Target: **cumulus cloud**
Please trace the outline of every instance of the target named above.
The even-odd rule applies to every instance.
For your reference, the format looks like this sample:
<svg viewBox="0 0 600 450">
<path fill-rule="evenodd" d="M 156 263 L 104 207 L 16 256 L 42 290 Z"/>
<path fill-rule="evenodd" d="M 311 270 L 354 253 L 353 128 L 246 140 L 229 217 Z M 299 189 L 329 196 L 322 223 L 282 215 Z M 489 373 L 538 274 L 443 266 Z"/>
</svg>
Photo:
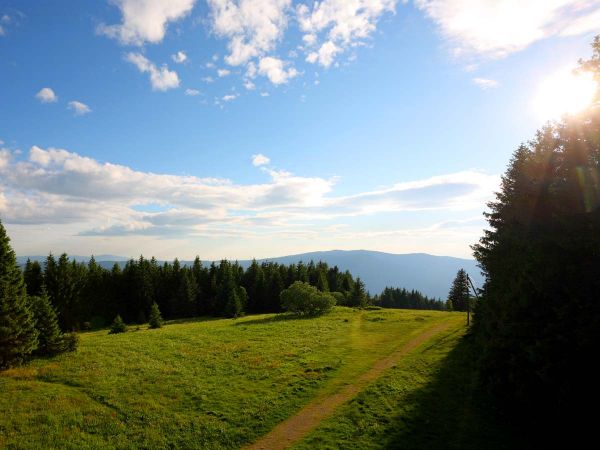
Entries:
<svg viewBox="0 0 600 450">
<path fill-rule="evenodd" d="M 72 110 L 73 110 L 75 115 L 78 116 L 84 115 L 89 113 L 92 112 L 92 111 L 89 106 L 81 102 L 77 101 L 70 101 L 68 104 L 68 108 Z"/>
<path fill-rule="evenodd" d="M 185 95 L 190 96 L 197 96 L 201 94 L 201 92 L 200 91 L 195 89 L 187 88 L 185 91 Z"/>
<path fill-rule="evenodd" d="M 256 184 L 238 184 L 229 180 L 142 172 L 122 165 L 101 162 L 66 150 L 33 146 L 25 160 L 17 158 L 5 149 L 0 152 L 0 211 L 4 222 L 11 224 L 54 224 L 57 228 L 81 235 L 126 235 L 184 237 L 203 233 L 213 236 L 219 233 L 238 235 L 263 230 L 274 232 L 290 232 L 305 230 L 308 222 L 318 233 L 320 220 L 342 220 L 346 217 L 361 216 L 395 211 L 442 210 L 461 211 L 480 208 L 498 186 L 498 177 L 471 171 L 445 175 L 417 181 L 398 183 L 386 188 L 342 196 L 334 195 L 335 178 L 296 175 L 288 171 L 263 168 L 267 181 Z M 267 158 L 263 155 L 253 155 L 253 164 L 263 167 Z M 139 205 L 165 205 L 152 211 L 140 210 Z"/>
<path fill-rule="evenodd" d="M 125 59 L 135 65 L 141 73 L 149 73 L 152 90 L 163 91 L 179 87 L 180 81 L 177 72 L 169 70 L 166 64 L 159 68 L 145 57 L 145 56 L 139 53 L 130 52 L 125 57 Z"/>
<path fill-rule="evenodd" d="M 219 69 L 218 68 L 217 73 L 219 77 L 223 77 L 227 76 L 231 73 L 230 70 L 226 69 Z"/>
<path fill-rule="evenodd" d="M 266 165 L 270 163 L 270 158 L 260 153 L 258 154 L 252 155 L 252 164 L 257 167 L 260 166 Z"/>
<path fill-rule="evenodd" d="M 178 21 L 191 12 L 196 0 L 111 0 L 121 11 L 123 23 L 111 25 L 102 24 L 97 28 L 98 32 L 119 40 L 122 44 L 141 45 L 145 43 L 157 43 L 163 40 L 169 22 Z"/>
<path fill-rule="evenodd" d="M 511 0 L 498 1 L 486 0 L 415 0 L 417 7 L 424 11 L 438 26 L 441 32 L 453 45 L 453 52 L 457 55 L 471 53 L 494 57 L 501 57 L 520 50 L 539 40 L 553 36 L 577 35 L 598 30 L 600 19 L 600 6 L 597 1 L 585 0 L 553 0 L 533 1 Z"/>
<path fill-rule="evenodd" d="M 213 32 L 218 36 L 228 38 L 229 54 L 225 56 L 225 61 L 232 66 L 236 66 L 244 64 L 251 60 L 274 50 L 277 42 L 282 38 L 288 23 L 287 12 L 291 5 L 291 0 L 207 0 L 211 11 L 211 23 Z"/>
<path fill-rule="evenodd" d="M 485 90 L 497 87 L 499 86 L 499 82 L 496 80 L 492 79 L 482 78 L 477 77 L 472 79 L 473 83 L 474 83 L 481 88 Z"/>
<path fill-rule="evenodd" d="M 258 66 L 258 73 L 267 77 L 275 85 L 283 84 L 287 83 L 290 79 L 295 77 L 298 75 L 298 71 L 293 67 L 286 69 L 284 61 L 280 59 L 272 57 L 264 57 L 260 59 Z"/>
<path fill-rule="evenodd" d="M 44 87 L 34 96 L 43 103 L 51 103 L 56 102 L 58 101 L 58 97 L 51 88 L 47 87 Z"/>
<path fill-rule="evenodd" d="M 187 54 L 183 51 L 178 51 L 178 52 L 172 55 L 171 56 L 172 60 L 176 63 L 180 64 L 185 63 L 188 59 Z"/>
<path fill-rule="evenodd" d="M 393 13 L 398 0 L 324 0 L 312 3 L 312 8 L 305 3 L 301 3 L 295 8 L 300 28 L 304 34 L 303 41 L 309 48 L 319 48 L 308 52 L 306 61 L 310 63 L 318 63 L 327 68 L 333 63 L 335 56 L 354 46 L 359 45 L 372 35 L 375 30 L 379 20 L 384 13 Z"/>
</svg>

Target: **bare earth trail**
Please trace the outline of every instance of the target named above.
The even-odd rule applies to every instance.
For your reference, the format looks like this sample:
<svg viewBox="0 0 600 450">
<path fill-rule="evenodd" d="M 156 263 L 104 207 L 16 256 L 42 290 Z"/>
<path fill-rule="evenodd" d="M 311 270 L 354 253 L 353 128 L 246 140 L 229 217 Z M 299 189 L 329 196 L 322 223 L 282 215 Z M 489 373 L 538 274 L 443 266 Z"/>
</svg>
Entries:
<svg viewBox="0 0 600 450">
<path fill-rule="evenodd" d="M 334 394 L 324 397 L 317 398 L 307 405 L 296 414 L 282 422 L 266 435 L 254 443 L 244 448 L 250 450 L 276 450 L 288 448 L 302 439 L 325 419 L 332 415 L 335 409 L 357 395 L 368 384 L 376 379 L 386 370 L 394 366 L 407 354 L 432 337 L 448 328 L 452 323 L 441 323 L 430 328 L 405 344 L 402 348 L 379 360 L 368 370 L 358 377 L 355 382 L 347 385 Z"/>
</svg>

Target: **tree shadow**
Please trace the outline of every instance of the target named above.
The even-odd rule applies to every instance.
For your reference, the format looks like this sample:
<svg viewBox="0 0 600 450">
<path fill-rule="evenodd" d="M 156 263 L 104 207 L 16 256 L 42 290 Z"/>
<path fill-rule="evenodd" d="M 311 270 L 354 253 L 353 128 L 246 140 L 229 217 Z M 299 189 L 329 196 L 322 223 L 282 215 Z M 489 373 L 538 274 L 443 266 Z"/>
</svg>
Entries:
<svg viewBox="0 0 600 450">
<path fill-rule="evenodd" d="M 533 448 L 524 431 L 504 417 L 496 407 L 491 397 L 479 387 L 475 363 L 476 357 L 473 343 L 470 336 L 464 336 L 439 364 L 430 383 L 403 397 L 403 413 L 391 419 L 383 448 L 390 449 L 522 449 Z"/>
<path fill-rule="evenodd" d="M 289 322 L 287 321 L 309 320 L 319 316 L 304 316 L 293 314 L 285 313 L 281 313 L 267 317 L 263 317 L 247 320 L 241 320 L 235 323 L 236 326 L 255 325 L 262 325 L 271 323 L 275 323 L 284 321 Z"/>
<path fill-rule="evenodd" d="M 171 325 L 182 324 L 195 323 L 208 322 L 223 319 L 219 317 L 201 316 L 199 317 L 184 318 L 174 319 L 168 320 L 164 322 L 164 325 Z"/>
</svg>

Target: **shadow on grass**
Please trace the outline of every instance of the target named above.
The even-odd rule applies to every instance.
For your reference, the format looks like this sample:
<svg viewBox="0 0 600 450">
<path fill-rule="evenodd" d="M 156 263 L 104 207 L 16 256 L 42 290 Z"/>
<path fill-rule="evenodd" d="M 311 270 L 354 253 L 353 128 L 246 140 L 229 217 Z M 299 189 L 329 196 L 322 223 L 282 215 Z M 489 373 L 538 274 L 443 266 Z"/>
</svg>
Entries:
<svg viewBox="0 0 600 450">
<path fill-rule="evenodd" d="M 199 317 L 186 318 L 174 319 L 165 321 L 164 325 L 171 325 L 182 324 L 195 323 L 215 321 L 223 318 L 220 317 L 201 316 Z"/>
<path fill-rule="evenodd" d="M 261 325 L 285 321 L 289 321 L 308 320 L 313 319 L 320 316 L 303 316 L 294 314 L 284 313 L 280 313 L 267 317 L 263 317 L 252 319 L 247 320 L 243 319 L 235 323 L 236 326 L 255 325 Z"/>
<path fill-rule="evenodd" d="M 439 365 L 430 383 L 405 397 L 403 401 L 403 414 L 390 418 L 390 423 L 385 425 L 388 429 L 387 440 L 383 447 L 387 449 L 511 449 L 523 449 L 530 448 L 523 436 L 495 407 L 492 400 L 478 385 L 475 364 L 475 352 L 470 337 L 462 337 L 456 346 Z"/>
</svg>

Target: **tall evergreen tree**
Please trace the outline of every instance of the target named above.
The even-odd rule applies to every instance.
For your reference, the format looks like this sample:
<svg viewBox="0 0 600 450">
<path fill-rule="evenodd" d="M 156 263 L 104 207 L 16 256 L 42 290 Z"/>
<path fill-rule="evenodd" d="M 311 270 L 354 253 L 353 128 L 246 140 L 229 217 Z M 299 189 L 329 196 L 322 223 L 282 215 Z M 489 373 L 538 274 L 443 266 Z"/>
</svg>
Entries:
<svg viewBox="0 0 600 450">
<path fill-rule="evenodd" d="M 594 100 L 588 109 L 542 128 L 531 142 L 517 149 L 502 179 L 501 187 L 486 216 L 489 226 L 473 251 L 486 277 L 482 298 L 476 305 L 473 330 L 478 346 L 480 378 L 505 406 L 511 409 L 511 415 L 525 415 L 527 419 L 536 418 L 546 434 L 549 425 L 557 430 L 570 428 L 564 426 L 566 419 L 581 422 L 589 417 L 580 403 L 582 398 L 595 405 L 597 379 L 593 356 L 600 340 L 600 208 L 600 88 Z M 592 59 L 581 62 L 581 70 L 589 70 L 600 87 L 600 36 L 594 40 Z"/>
<path fill-rule="evenodd" d="M 367 296 L 364 283 L 362 281 L 358 276 L 353 285 L 352 290 L 350 293 L 348 301 L 348 306 L 359 307 L 365 307 L 367 303 Z"/>
<path fill-rule="evenodd" d="M 30 300 L 35 321 L 35 326 L 38 332 L 38 346 L 34 353 L 37 355 L 54 355 L 60 353 L 63 349 L 63 337 L 58 322 L 57 315 L 44 289 L 40 296 L 30 297 Z"/>
<path fill-rule="evenodd" d="M 10 240 L 2 223 L 0 221 L 0 369 L 7 368 L 19 364 L 30 356 L 37 347 L 38 343 L 38 334 L 35 328 L 35 322 L 27 300 L 26 291 L 22 273 L 16 262 L 16 257 L 10 245 Z"/>
<path fill-rule="evenodd" d="M 36 296 L 41 295 L 43 286 L 44 285 L 43 274 L 42 268 L 38 261 L 32 261 L 28 259 L 25 266 L 23 275 L 26 286 L 28 296 Z"/>
<path fill-rule="evenodd" d="M 448 297 L 448 301 L 452 305 L 452 309 L 456 311 L 467 311 L 471 298 L 467 274 L 463 269 L 459 269 L 451 287 Z"/>
</svg>

